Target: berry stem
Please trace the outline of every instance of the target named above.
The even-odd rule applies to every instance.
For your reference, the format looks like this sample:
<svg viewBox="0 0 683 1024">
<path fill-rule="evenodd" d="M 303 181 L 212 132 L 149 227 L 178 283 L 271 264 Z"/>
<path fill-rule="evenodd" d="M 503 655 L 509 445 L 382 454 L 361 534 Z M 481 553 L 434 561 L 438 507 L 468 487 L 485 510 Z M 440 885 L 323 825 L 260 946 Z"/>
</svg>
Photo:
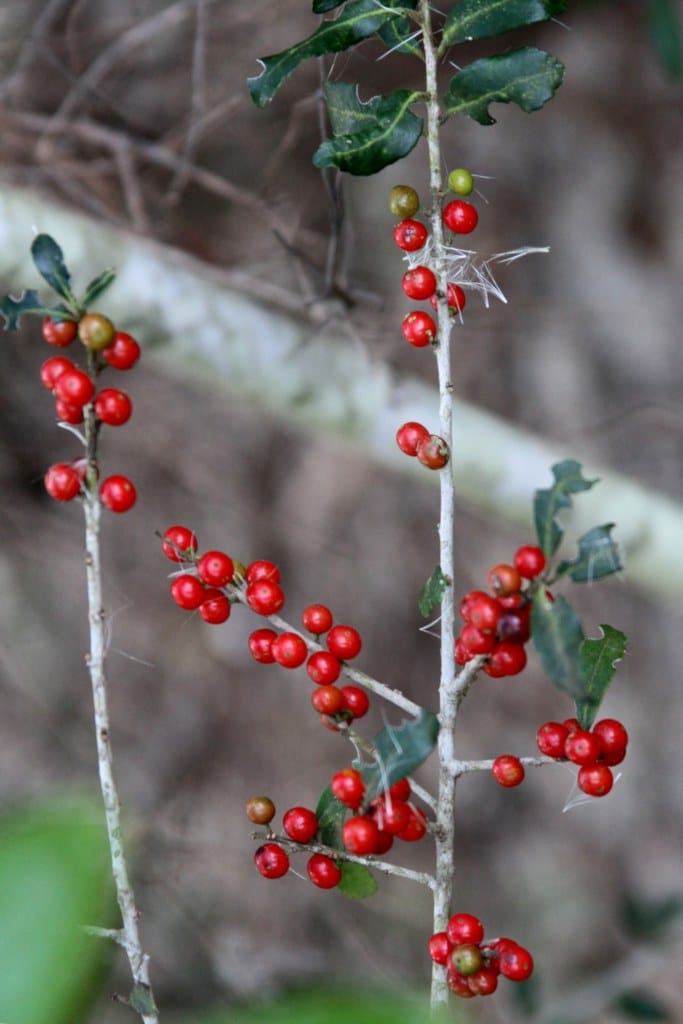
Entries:
<svg viewBox="0 0 683 1024">
<path fill-rule="evenodd" d="M 441 664 L 439 692 L 440 729 L 438 742 L 439 774 L 435 835 L 435 884 L 433 900 L 433 932 L 444 932 L 449 917 L 453 890 L 454 807 L 456 778 L 449 768 L 455 757 L 454 735 L 458 704 L 458 689 L 454 657 L 454 553 L 453 549 L 455 496 L 451 460 L 440 472 L 439 564 L 447 584 L 442 595 L 440 629 Z M 438 95 L 437 58 L 433 35 L 429 0 L 420 0 L 419 12 L 422 28 L 426 83 L 427 140 L 429 160 L 431 208 L 430 215 L 433 244 L 433 268 L 437 278 L 437 341 L 435 345 L 439 390 L 439 433 L 452 453 L 452 422 L 453 416 L 450 345 L 451 324 L 447 300 L 447 274 L 441 213 L 442 179 L 441 172 L 440 129 L 441 115 Z M 430 1006 L 434 1010 L 448 1004 L 448 990 L 445 967 L 433 963 Z"/>
<path fill-rule="evenodd" d="M 283 835 L 269 834 L 268 838 L 287 849 L 289 853 L 302 852 L 324 854 L 334 860 L 351 862 L 363 865 L 385 874 L 410 880 L 426 886 L 434 891 L 436 883 L 434 877 L 428 873 L 421 872 L 385 861 L 379 861 L 374 858 L 355 854 L 346 851 L 316 843 L 298 843 Z"/>
<path fill-rule="evenodd" d="M 103 609 L 100 550 L 100 528 L 101 508 L 97 488 L 97 424 L 91 404 L 86 410 L 85 426 L 88 469 L 83 503 L 85 519 L 85 553 L 90 647 L 86 660 L 91 680 L 100 784 L 104 807 L 112 871 L 122 922 L 121 931 L 107 932 L 107 937 L 112 937 L 125 949 L 136 988 L 145 992 L 147 1009 L 139 1013 L 144 1024 L 159 1024 L 149 978 L 149 957 L 143 952 L 138 927 L 139 914 L 129 876 L 123 841 L 120 802 L 114 776 L 107 694 L 107 680 L 105 670 L 106 646 L 105 613 Z"/>
</svg>

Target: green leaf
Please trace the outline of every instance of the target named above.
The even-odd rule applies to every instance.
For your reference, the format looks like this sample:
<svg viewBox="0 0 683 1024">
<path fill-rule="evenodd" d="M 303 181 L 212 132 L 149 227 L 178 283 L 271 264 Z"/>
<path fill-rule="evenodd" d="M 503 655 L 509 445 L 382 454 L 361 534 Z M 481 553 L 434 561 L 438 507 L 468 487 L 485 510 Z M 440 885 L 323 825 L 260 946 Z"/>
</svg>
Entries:
<svg viewBox="0 0 683 1024">
<path fill-rule="evenodd" d="M 389 51 L 413 55 L 422 57 L 423 52 L 418 38 L 410 39 L 416 30 L 415 22 L 407 15 L 403 15 L 392 20 L 381 27 L 377 33 L 387 47 Z M 408 0 L 402 3 L 401 7 L 414 9 L 417 5 L 418 0 Z"/>
<path fill-rule="evenodd" d="M 150 1016 L 156 1013 L 157 1009 L 151 992 L 149 987 L 137 981 L 132 990 L 129 999 L 130 1008 L 134 1010 L 141 1016 Z"/>
<path fill-rule="evenodd" d="M 636 939 L 650 942 L 665 938 L 666 929 L 683 911 L 683 895 L 675 893 L 664 898 L 653 901 L 649 900 L 641 900 L 631 896 L 626 897 L 622 910 L 623 921 L 626 928 Z"/>
<path fill-rule="evenodd" d="M 534 497 L 534 519 L 539 545 L 548 559 L 554 554 L 562 539 L 564 532 L 557 519 L 559 511 L 572 506 L 570 495 L 589 490 L 598 480 L 589 481 L 583 477 L 581 464 L 574 460 L 566 460 L 553 466 L 552 470 L 555 480 L 553 488 L 537 490 Z"/>
<path fill-rule="evenodd" d="M 442 572 L 440 565 L 437 565 L 433 572 L 424 585 L 420 593 L 418 600 L 418 606 L 423 617 L 428 618 L 433 614 L 435 610 L 441 603 L 443 595 L 448 585 L 448 581 Z"/>
<path fill-rule="evenodd" d="M 34 240 L 31 247 L 31 252 L 34 263 L 38 271 L 44 279 L 69 305 L 75 302 L 70 286 L 71 280 L 69 272 L 65 264 L 62 251 L 52 237 L 46 234 L 39 234 Z"/>
<path fill-rule="evenodd" d="M 322 144 L 313 156 L 313 164 L 318 167 L 334 166 L 353 175 L 367 175 L 376 173 L 390 164 L 400 159 L 413 149 L 421 136 L 423 121 L 408 109 L 418 99 L 419 94 L 406 90 L 401 90 L 385 97 L 376 96 L 363 105 L 355 96 L 355 106 L 338 107 L 331 119 L 333 125 L 353 121 L 362 122 L 367 126 L 346 134 L 335 134 L 335 138 Z"/>
<path fill-rule="evenodd" d="M 315 812 L 319 825 L 318 833 L 321 843 L 331 848 L 344 849 L 341 834 L 342 826 L 347 815 L 349 809 L 334 797 L 329 784 L 320 796 Z"/>
<path fill-rule="evenodd" d="M 562 82 L 564 67 L 556 58 L 536 48 L 523 48 L 504 54 L 482 58 L 465 67 L 452 81 L 444 98 L 445 108 L 450 113 L 461 113 L 484 125 L 495 124 L 495 119 L 489 113 L 488 107 L 492 102 L 507 103 L 513 102 L 527 113 L 538 109 L 550 100 Z"/>
<path fill-rule="evenodd" d="M 444 27 L 440 52 L 457 43 L 494 36 L 530 24 L 555 17 L 563 11 L 566 5 L 566 0 L 459 0 L 448 15 Z"/>
<path fill-rule="evenodd" d="M 650 0 L 649 7 L 649 28 L 652 41 L 660 61 L 666 72 L 673 77 L 680 77 L 683 73 L 683 18 L 681 14 L 680 5 L 676 0 Z"/>
<path fill-rule="evenodd" d="M 653 993 L 642 990 L 635 990 L 623 994 L 616 999 L 614 1005 L 619 1012 L 631 1020 L 667 1022 L 675 1019 L 668 1007 Z"/>
<path fill-rule="evenodd" d="M 376 759 L 376 764 L 359 766 L 366 788 L 366 799 L 370 800 L 400 779 L 409 775 L 426 760 L 436 745 L 439 728 L 437 715 L 423 708 L 417 717 L 409 721 L 405 721 L 398 727 L 387 726 L 378 733 L 373 742 Z"/>
<path fill-rule="evenodd" d="M 21 293 L 20 298 L 16 299 L 9 295 L 4 296 L 0 302 L 0 315 L 4 316 L 4 330 L 18 330 L 22 314 L 39 313 L 44 314 L 48 312 L 42 305 L 37 290 L 26 290 Z"/>
<path fill-rule="evenodd" d="M 347 5 L 335 20 L 323 22 L 317 31 L 301 42 L 281 52 L 261 59 L 264 69 L 261 75 L 247 79 L 252 100 L 260 107 L 265 107 L 279 88 L 303 60 L 331 53 L 343 51 L 371 36 L 400 15 L 386 8 L 404 8 L 403 0 L 384 0 L 380 7 L 375 0 L 356 0 Z"/>
<path fill-rule="evenodd" d="M 341 865 L 342 877 L 337 887 L 346 897 L 359 900 L 367 898 L 375 894 L 378 890 L 378 884 L 372 873 L 366 866 L 352 862 L 344 861 Z"/>
<path fill-rule="evenodd" d="M 572 561 L 564 561 L 559 564 L 556 576 L 568 574 L 574 582 L 592 582 L 620 571 L 623 567 L 621 563 L 617 544 L 611 539 L 611 532 L 615 524 L 605 524 L 594 528 L 578 538 L 578 557 Z"/>
<path fill-rule="evenodd" d="M 346 0 L 314 0 L 312 7 L 313 14 L 323 14 L 334 9 L 335 8 L 341 6 Z"/>
<path fill-rule="evenodd" d="M 62 804 L 56 799 L 50 807 L 18 810 L 0 819 L 0 945 L 3 968 L 0 974 L 0 1021 L 40 1024 L 68 1024 L 88 1018 L 87 1006 L 95 996 L 102 969 L 115 950 L 114 944 L 85 933 L 84 924 L 110 925 L 114 906 L 109 879 L 109 856 L 100 812 L 85 805 Z"/>
<path fill-rule="evenodd" d="M 557 687 L 564 690 L 578 701 L 585 696 L 585 687 L 581 676 L 580 661 L 580 649 L 584 639 L 583 631 L 579 620 L 569 602 L 561 595 L 551 602 L 541 587 L 534 595 L 531 616 L 531 632 L 533 641 L 547 675 Z"/>
<path fill-rule="evenodd" d="M 82 305 L 86 309 L 110 287 L 116 277 L 116 273 L 114 269 L 109 268 L 94 278 L 87 286 Z"/>
<path fill-rule="evenodd" d="M 585 638 L 579 650 L 579 669 L 584 691 L 582 696 L 576 700 L 577 717 L 583 729 L 588 729 L 592 726 L 603 698 L 616 671 L 616 663 L 623 658 L 626 651 L 626 637 L 622 632 L 606 624 L 600 624 L 603 635 L 600 639 Z"/>
</svg>

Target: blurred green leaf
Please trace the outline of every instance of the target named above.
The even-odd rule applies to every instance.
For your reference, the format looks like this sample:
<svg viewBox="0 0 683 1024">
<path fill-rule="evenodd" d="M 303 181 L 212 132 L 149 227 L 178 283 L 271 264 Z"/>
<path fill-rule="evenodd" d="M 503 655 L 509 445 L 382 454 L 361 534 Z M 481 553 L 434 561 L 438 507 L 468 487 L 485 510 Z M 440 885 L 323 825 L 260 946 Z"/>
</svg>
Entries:
<svg viewBox="0 0 683 1024">
<path fill-rule="evenodd" d="M 606 624 L 600 624 L 603 635 L 600 639 L 586 638 L 581 645 L 579 653 L 579 668 L 584 691 L 582 697 L 576 700 L 577 717 L 583 729 L 588 729 L 592 726 L 604 696 L 616 671 L 616 663 L 623 658 L 626 651 L 626 637 L 622 632 Z"/>
<path fill-rule="evenodd" d="M 557 577 L 568 574 L 574 582 L 592 582 L 620 571 L 623 567 L 620 560 L 618 546 L 610 535 L 615 524 L 605 524 L 592 529 L 578 539 L 578 554 L 575 560 L 560 562 L 556 573 Z"/>
<path fill-rule="evenodd" d="M 658 996 L 644 990 L 640 990 L 625 993 L 615 1000 L 614 1007 L 622 1014 L 630 1020 L 667 1022 L 675 1020 L 671 1012 Z"/>
<path fill-rule="evenodd" d="M 110 287 L 116 276 L 116 272 L 111 268 L 106 270 L 97 276 L 88 284 L 82 304 L 86 309 Z"/>
<path fill-rule="evenodd" d="M 109 874 L 109 856 L 101 814 L 88 806 L 60 805 L 55 802 L 50 808 L 19 810 L 0 819 L 0 1020 L 10 1024 L 72 1024 L 81 1019 L 93 993 L 92 988 L 114 946 L 107 941 L 85 934 L 84 924 L 109 925 L 113 904 Z"/>
<path fill-rule="evenodd" d="M 447 15 L 442 38 L 441 51 L 452 45 L 466 41 L 490 37 L 536 22 L 555 17 L 564 11 L 566 0 L 459 0 Z"/>
<path fill-rule="evenodd" d="M 0 302 L 0 315 L 4 316 L 4 330 L 18 330 L 22 314 L 38 313 L 44 315 L 52 311 L 45 308 L 41 302 L 37 290 L 24 290 L 17 299 L 9 295 L 4 296 Z"/>
<path fill-rule="evenodd" d="M 323 791 L 320 797 L 315 811 L 319 826 L 318 835 L 322 844 L 337 849 L 343 849 L 341 834 L 341 829 L 348 812 L 348 808 L 333 796 L 330 784 Z"/>
<path fill-rule="evenodd" d="M 365 899 L 375 894 L 378 889 L 378 883 L 369 869 L 363 865 L 343 860 L 340 865 L 342 872 L 342 878 L 337 888 L 346 896 L 353 899 Z"/>
<path fill-rule="evenodd" d="M 545 52 L 535 48 L 523 48 L 508 53 L 482 58 L 468 65 L 453 78 L 444 97 L 445 108 L 450 113 L 461 113 L 483 125 L 495 124 L 495 120 L 488 110 L 490 103 L 514 103 L 526 112 L 533 112 L 550 100 L 563 81 L 564 66 L 558 60 Z"/>
<path fill-rule="evenodd" d="M 438 564 L 424 585 L 420 593 L 418 600 L 418 606 L 421 613 L 425 618 L 429 618 L 440 605 L 445 590 L 448 584 L 448 582 Z"/>
<path fill-rule="evenodd" d="M 387 726 L 378 733 L 373 742 L 377 760 L 375 764 L 359 766 L 366 786 L 366 799 L 370 800 L 400 779 L 411 774 L 430 755 L 436 744 L 439 728 L 437 715 L 423 708 L 416 718 L 403 722 L 399 727 Z"/>
<path fill-rule="evenodd" d="M 656 52 L 665 71 L 673 77 L 681 77 L 683 73 L 683 17 L 679 0 L 650 0 L 648 11 L 650 35 Z"/>
<path fill-rule="evenodd" d="M 584 478 L 581 464 L 574 460 L 566 460 L 553 466 L 552 470 L 555 481 L 551 488 L 537 490 L 534 496 L 534 520 L 539 544 L 547 558 L 551 557 L 557 549 L 562 539 L 564 531 L 557 518 L 560 510 L 572 507 L 571 495 L 588 490 L 598 481 Z"/>
<path fill-rule="evenodd" d="M 366 103 L 360 103 L 354 88 L 353 98 L 349 92 L 341 93 L 333 85 L 325 91 L 334 100 L 330 116 L 336 137 L 321 144 L 313 156 L 313 164 L 318 167 L 334 166 L 343 171 L 356 175 L 368 175 L 376 173 L 404 156 L 413 149 L 422 134 L 423 122 L 409 108 L 418 98 L 418 94 L 407 90 L 401 90 L 390 95 L 373 97 Z M 350 125 L 355 121 L 359 127 L 354 127 L 354 131 L 338 134 L 338 128 L 343 124 Z M 342 101 L 346 104 L 342 110 Z"/>
<path fill-rule="evenodd" d="M 561 595 L 551 602 L 541 587 L 534 595 L 531 616 L 531 632 L 533 641 L 542 663 L 544 670 L 554 684 L 579 701 L 585 696 L 585 688 L 581 677 L 579 656 L 584 637 L 580 621 L 568 601 Z"/>
<path fill-rule="evenodd" d="M 622 917 L 625 926 L 632 936 L 640 940 L 653 941 L 663 938 L 667 928 L 683 911 L 683 895 L 675 893 L 658 900 L 643 900 L 630 895 L 625 897 L 622 909 Z"/>
<path fill-rule="evenodd" d="M 314 0 L 312 7 L 312 11 L 316 14 L 323 14 L 332 10 L 342 5 L 346 0 Z"/>
<path fill-rule="evenodd" d="M 37 270 L 48 284 L 68 303 L 73 303 L 73 295 L 70 288 L 71 280 L 70 274 L 64 261 L 62 250 L 51 236 L 46 234 L 38 234 L 31 245 L 32 257 Z"/>
</svg>

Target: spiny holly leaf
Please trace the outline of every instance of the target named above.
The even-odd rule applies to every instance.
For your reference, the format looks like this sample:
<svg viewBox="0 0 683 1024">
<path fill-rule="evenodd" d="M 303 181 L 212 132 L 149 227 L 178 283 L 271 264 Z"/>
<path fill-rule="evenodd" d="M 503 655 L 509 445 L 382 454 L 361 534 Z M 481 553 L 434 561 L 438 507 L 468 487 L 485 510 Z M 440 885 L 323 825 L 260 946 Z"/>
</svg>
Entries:
<svg viewBox="0 0 683 1024">
<path fill-rule="evenodd" d="M 353 899 L 365 899 L 375 894 L 378 890 L 378 883 L 368 868 L 363 865 L 345 860 L 341 865 L 342 876 L 337 888 L 346 896 Z"/>
<path fill-rule="evenodd" d="M 432 615 L 434 610 L 440 605 L 445 590 L 448 585 L 448 581 L 442 572 L 441 568 L 438 564 L 435 569 L 424 585 L 420 593 L 418 600 L 418 606 L 423 617 L 428 618 Z"/>
<path fill-rule="evenodd" d="M 538 109 L 550 100 L 562 82 L 564 67 L 558 60 L 545 52 L 535 48 L 523 48 L 509 53 L 479 59 L 466 67 L 452 80 L 444 99 L 446 110 L 450 113 L 461 113 L 484 125 L 495 124 L 495 119 L 489 113 L 488 107 L 492 102 L 507 103 L 513 102 L 527 113 Z"/>
<path fill-rule="evenodd" d="M 323 14 L 332 10 L 337 7 L 341 6 L 346 0 L 314 0 L 312 7 L 313 14 Z"/>
<path fill-rule="evenodd" d="M 264 69 L 260 76 L 248 78 L 248 86 L 253 100 L 260 107 L 266 107 L 277 90 L 303 60 L 325 54 L 343 51 L 378 32 L 382 27 L 399 16 L 389 8 L 400 8 L 404 6 L 402 0 L 384 0 L 381 6 L 374 0 L 356 0 L 347 5 L 336 19 L 324 22 L 314 34 L 301 42 L 279 53 L 261 59 Z"/>
<path fill-rule="evenodd" d="M 102 295 L 107 288 L 112 284 L 116 276 L 116 272 L 111 268 L 106 270 L 93 279 L 87 286 L 82 305 L 87 308 L 98 298 Z"/>
<path fill-rule="evenodd" d="M 49 312 L 42 305 L 37 290 L 24 290 L 18 299 L 14 299 L 11 295 L 4 296 L 0 302 L 0 314 L 4 317 L 4 330 L 18 330 L 22 314 L 35 313 L 45 314 Z"/>
<path fill-rule="evenodd" d="M 563 596 L 557 596 L 552 603 L 542 588 L 534 594 L 531 616 L 531 634 L 545 671 L 554 684 L 567 692 L 578 701 L 585 697 L 585 686 L 581 676 L 580 663 L 580 651 L 584 636 L 580 622 L 573 609 Z"/>
<path fill-rule="evenodd" d="M 52 237 L 46 234 L 39 234 L 34 240 L 31 247 L 31 252 L 34 263 L 38 271 L 47 283 L 68 303 L 72 303 L 74 298 L 70 288 L 71 278 L 65 263 L 62 251 Z"/>
<path fill-rule="evenodd" d="M 334 797 L 329 784 L 323 791 L 319 799 L 315 812 L 319 825 L 319 839 L 326 846 L 337 849 L 343 849 L 341 834 L 342 826 L 347 813 L 347 807 Z"/>
<path fill-rule="evenodd" d="M 592 582 L 610 575 L 622 569 L 617 545 L 612 539 L 610 534 L 615 524 L 605 524 L 594 528 L 583 535 L 578 540 L 578 557 L 572 561 L 562 561 L 557 568 L 557 577 L 567 574 L 576 582 Z"/>
<path fill-rule="evenodd" d="M 448 15 L 444 27 L 440 51 L 461 42 L 490 37 L 530 24 L 557 16 L 563 11 L 566 5 L 566 0 L 459 0 Z"/>
<path fill-rule="evenodd" d="M 614 1006 L 620 1014 L 631 1020 L 657 1022 L 673 1022 L 675 1018 L 670 1010 L 656 994 L 643 990 L 634 990 L 623 994 L 615 1000 Z"/>
<path fill-rule="evenodd" d="M 396 18 L 382 26 L 377 33 L 391 52 L 407 53 L 417 56 L 422 56 L 422 49 L 417 38 L 411 38 L 415 31 L 415 25 L 407 14 Z M 417 5 L 418 0 L 408 0 L 400 5 L 404 7 L 414 9 Z"/>
<path fill-rule="evenodd" d="M 376 97 L 364 104 L 358 97 L 358 88 L 355 84 L 340 82 L 326 82 L 322 88 L 333 133 L 336 137 L 372 129 L 376 124 L 375 106 L 380 97 Z"/>
<path fill-rule="evenodd" d="M 564 508 L 570 508 L 572 504 L 570 495 L 590 489 L 598 480 L 589 481 L 583 477 L 581 464 L 574 460 L 566 460 L 553 466 L 552 470 L 555 480 L 553 488 L 537 490 L 534 497 L 534 519 L 539 545 L 548 559 L 554 554 L 562 539 L 564 531 L 557 520 L 558 512 Z"/>
<path fill-rule="evenodd" d="M 417 717 L 410 721 L 405 721 L 398 727 L 386 726 L 375 738 L 373 743 L 377 763 L 370 765 L 361 765 L 360 769 L 366 788 L 366 799 L 370 800 L 400 779 L 412 773 L 430 755 L 436 744 L 439 728 L 437 715 L 423 708 Z"/>
<path fill-rule="evenodd" d="M 579 649 L 579 669 L 584 692 L 582 696 L 576 699 L 577 717 L 583 729 L 590 729 L 594 721 L 603 698 L 616 671 L 616 663 L 623 658 L 626 650 L 626 637 L 622 632 L 606 624 L 600 624 L 603 635 L 598 639 L 585 638 Z"/>
<path fill-rule="evenodd" d="M 361 130 L 348 134 L 342 134 L 322 144 L 313 156 L 314 165 L 320 167 L 334 166 L 353 175 L 367 175 L 376 173 L 388 165 L 400 159 L 412 150 L 422 134 L 422 120 L 411 112 L 409 107 L 418 97 L 417 93 L 406 90 L 401 90 L 385 97 L 375 97 L 365 104 L 356 101 L 360 110 L 347 109 L 346 119 L 362 113 L 366 122 L 369 115 L 373 123 Z M 339 124 L 340 116 L 339 111 L 336 116 Z"/>
</svg>

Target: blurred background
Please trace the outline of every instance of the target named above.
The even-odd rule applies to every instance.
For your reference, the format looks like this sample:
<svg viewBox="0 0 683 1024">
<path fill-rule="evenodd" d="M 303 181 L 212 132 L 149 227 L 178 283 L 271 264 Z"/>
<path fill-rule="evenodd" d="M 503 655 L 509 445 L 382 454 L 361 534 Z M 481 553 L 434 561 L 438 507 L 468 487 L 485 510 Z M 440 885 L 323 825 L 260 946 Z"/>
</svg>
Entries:
<svg viewBox="0 0 683 1024">
<path fill-rule="evenodd" d="M 221 547 L 242 560 L 270 558 L 280 565 L 292 622 L 308 602 L 324 602 L 364 634 L 363 669 L 434 708 L 439 646 L 421 627 L 416 596 L 436 561 L 436 493 L 430 483 L 397 475 L 355 444 L 273 414 L 255 397 L 196 382 L 151 323 L 116 323 L 155 347 L 124 383 L 136 406 L 131 425 L 104 438 L 106 471 L 130 474 L 140 494 L 132 512 L 104 523 L 113 743 L 131 845 L 142 930 L 163 1019 L 178 1024 L 231 1021 L 237 1007 L 303 986 L 418 988 L 428 985 L 429 899 L 418 887 L 382 878 L 379 895 L 360 905 L 294 876 L 272 883 L 256 875 L 244 799 L 267 792 L 279 808 L 314 804 L 333 771 L 348 764 L 352 751 L 311 713 L 307 676 L 253 664 L 245 644 L 255 620 L 236 611 L 226 626 L 210 627 L 173 605 L 155 531 L 183 522 L 197 531 L 202 548 Z M 325 181 L 309 161 L 321 138 L 318 113 L 319 66 L 305 63 L 264 112 L 253 107 L 244 84 L 260 57 L 298 41 L 318 25 L 304 0 L 21 0 L 0 3 L 1 292 L 37 283 L 16 277 L 25 255 L 10 246 L 15 189 L 92 218 L 101 249 L 122 231 L 133 246 L 148 240 L 191 259 L 194 274 L 227 281 L 262 308 L 264 332 L 275 315 L 291 318 L 311 334 L 333 327 L 337 345 L 359 346 L 392 377 L 434 378 L 430 356 L 403 343 L 402 265 L 392 240 L 387 191 L 405 180 L 427 195 L 422 144 L 401 167 L 368 179 Z M 477 247 L 488 253 L 537 244 L 551 247 L 499 273 L 509 304 L 470 305 L 454 354 L 456 395 L 552 442 L 567 457 L 583 453 L 677 503 L 683 502 L 681 324 L 683 320 L 683 125 L 679 49 L 666 2 L 570 3 L 563 18 L 509 38 L 547 48 L 566 64 L 565 82 L 550 105 L 532 116 L 499 105 L 494 128 L 454 121 L 444 132 L 444 163 L 479 174 Z M 456 909 L 476 912 L 494 934 L 511 935 L 535 952 L 535 982 L 459 1008 L 463 1021 L 613 1024 L 624 1019 L 683 1020 L 683 941 L 676 911 L 683 896 L 679 579 L 644 589 L 624 575 L 574 595 L 588 633 L 607 620 L 629 636 L 629 651 L 603 709 L 631 732 L 630 753 L 612 795 L 563 811 L 573 782 L 566 767 L 531 773 L 522 788 L 506 793 L 484 774 L 461 782 L 458 797 Z M 43 862 L 81 867 L 79 856 L 50 841 L 29 858 L 19 840 L 72 815 L 92 840 L 89 804 L 97 801 L 89 687 L 82 659 L 87 648 L 80 509 L 50 502 L 41 483 L 47 465 L 77 455 L 75 440 L 57 429 L 37 371 L 47 355 L 36 321 L 2 338 L 0 613 L 0 787 L 7 852 L 0 886 L 18 916 L 42 905 L 35 873 Z M 534 753 L 537 726 L 572 713 L 570 701 L 547 683 L 534 656 L 523 677 L 479 682 L 463 708 L 458 752 L 465 758 Z M 129 985 L 123 958 L 71 947 L 47 928 L 43 968 L 30 960 L 35 941 L 8 928 L 0 940 L 38 986 L 72 974 L 78 995 L 64 1020 L 111 1024 L 130 1019 L 130 1010 L 111 999 Z M 471 502 L 459 510 L 457 558 L 461 592 L 483 585 L 488 566 L 507 559 L 533 534 Z M 378 63 L 372 43 L 322 69 L 336 80 L 360 81 L 362 98 L 412 82 L 415 69 L 397 55 Z M 57 1006 L 5 1015 L 0 982 L 0 1018 L 10 1024 L 57 1022 Z M 184 319 L 183 301 L 170 272 L 165 317 Z M 428 867 L 428 842 L 404 851 L 406 864 Z M 215 326 L 204 316 L 191 326 L 198 343 Z M 326 274 L 334 218 L 343 228 Z M 87 912 L 98 918 L 97 871 Z M 367 733 L 383 724 L 382 709 L 373 707 Z M 418 773 L 424 785 L 435 783 L 433 764 Z"/>
</svg>

